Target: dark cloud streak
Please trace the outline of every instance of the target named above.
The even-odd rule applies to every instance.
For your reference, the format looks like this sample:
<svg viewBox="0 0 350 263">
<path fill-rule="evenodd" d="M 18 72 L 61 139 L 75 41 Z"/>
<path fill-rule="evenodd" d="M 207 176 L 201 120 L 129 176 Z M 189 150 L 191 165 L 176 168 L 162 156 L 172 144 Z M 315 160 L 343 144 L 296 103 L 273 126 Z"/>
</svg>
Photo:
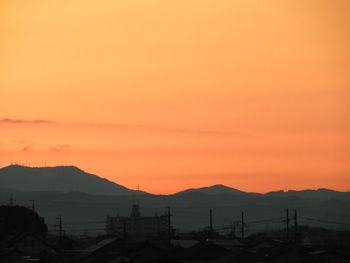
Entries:
<svg viewBox="0 0 350 263">
<path fill-rule="evenodd" d="M 53 124 L 54 122 L 47 120 L 21 120 L 15 119 L 5 118 L 0 120 L 0 124 Z"/>
<path fill-rule="evenodd" d="M 29 151 L 32 146 L 33 145 L 27 145 L 21 149 L 21 152 L 25 152 Z"/>
<path fill-rule="evenodd" d="M 58 152 L 56 153 L 61 152 L 66 149 L 70 147 L 70 145 L 66 144 L 61 144 L 63 145 L 58 145 L 50 148 L 50 151 L 56 152 Z"/>
<path fill-rule="evenodd" d="M 110 128 L 124 130 L 128 130 L 158 132 L 191 135 L 216 136 L 249 136 L 251 135 L 233 131 L 212 130 L 206 129 L 196 129 L 176 127 L 156 125 L 140 124 L 118 124 L 98 123 L 70 122 L 58 122 L 47 120 L 22 120 L 5 118 L 0 120 L 0 124 L 15 124 L 32 125 L 36 124 L 55 125 L 65 125 L 80 126 L 102 128 Z"/>
</svg>

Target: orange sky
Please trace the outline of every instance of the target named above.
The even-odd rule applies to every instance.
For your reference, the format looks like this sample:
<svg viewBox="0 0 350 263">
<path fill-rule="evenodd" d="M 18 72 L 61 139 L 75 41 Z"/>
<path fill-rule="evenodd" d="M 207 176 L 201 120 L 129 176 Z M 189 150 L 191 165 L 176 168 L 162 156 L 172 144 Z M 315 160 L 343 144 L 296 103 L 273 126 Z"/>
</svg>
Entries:
<svg viewBox="0 0 350 263">
<path fill-rule="evenodd" d="M 126 186 L 156 193 L 172 193 L 188 187 L 198 187 L 220 183 L 244 190 L 261 192 L 280 189 L 296 189 L 325 187 L 340 190 L 350 190 L 350 18 L 350 0 L 189 0 L 169 1 L 159 0 L 107 1 L 103 0 L 49 1 L 31 1 L 5 0 L 0 2 L 0 131 L 0 167 L 16 161 L 37 166 L 73 165 Z"/>
</svg>

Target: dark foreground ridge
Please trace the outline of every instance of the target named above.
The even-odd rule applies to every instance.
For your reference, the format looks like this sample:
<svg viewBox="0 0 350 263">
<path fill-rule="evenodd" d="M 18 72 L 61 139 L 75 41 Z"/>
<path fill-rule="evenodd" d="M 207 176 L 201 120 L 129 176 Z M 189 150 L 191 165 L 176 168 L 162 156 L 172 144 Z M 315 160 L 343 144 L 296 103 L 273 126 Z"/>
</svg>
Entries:
<svg viewBox="0 0 350 263">
<path fill-rule="evenodd" d="M 249 234 L 244 230 L 247 226 L 242 213 L 242 222 L 227 229 L 217 229 L 213 227 L 211 214 L 209 227 L 199 230 L 180 233 L 170 225 L 171 212 L 169 207 L 164 215 L 147 217 L 142 216 L 138 205 L 133 205 L 130 216 L 119 216 L 106 218 L 110 225 L 104 234 L 96 235 L 89 235 L 87 231 L 82 235 L 70 235 L 66 233 L 62 217 L 57 217 L 56 231 L 47 232 L 48 227 L 42 217 L 35 211 L 35 207 L 28 208 L 12 205 L 0 206 L 0 262 L 32 262 L 83 263 L 118 262 L 161 263 L 165 262 L 178 263 L 197 263 L 202 262 L 206 263 L 257 262 L 263 263 L 276 262 L 296 263 L 303 262 L 350 262 L 350 231 L 337 231 L 300 225 L 297 213 L 290 217 L 287 210 L 284 228 L 260 231 L 259 233 Z M 164 228 L 149 223 L 159 221 L 160 225 L 164 224 Z M 116 230 L 111 232 L 111 227 Z"/>
</svg>

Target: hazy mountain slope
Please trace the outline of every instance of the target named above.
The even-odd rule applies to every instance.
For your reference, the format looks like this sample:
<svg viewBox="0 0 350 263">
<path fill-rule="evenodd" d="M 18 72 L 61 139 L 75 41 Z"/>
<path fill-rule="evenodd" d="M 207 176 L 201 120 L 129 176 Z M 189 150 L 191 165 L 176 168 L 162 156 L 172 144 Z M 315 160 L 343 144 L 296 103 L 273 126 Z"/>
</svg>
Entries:
<svg viewBox="0 0 350 263">
<path fill-rule="evenodd" d="M 89 174 L 74 166 L 40 167 L 30 167 L 15 165 L 11 165 L 0 169 L 0 187 L 28 191 L 47 191 L 70 192 L 82 192 L 91 194 L 114 195 L 122 195 L 145 194 L 145 192 L 131 190 L 125 187 L 95 175 Z M 293 197 L 317 199 L 328 200 L 332 199 L 341 200 L 350 200 L 350 192 L 341 192 L 325 189 L 293 191 L 295 190 L 268 192 L 270 193 L 262 194 L 245 192 L 220 184 L 209 186 L 210 187 L 194 188 L 188 189 L 177 193 L 171 196 L 184 195 L 191 195 L 194 199 L 196 195 L 227 195 L 244 196 L 246 195 L 260 197 L 266 196 L 277 197 Z"/>
<path fill-rule="evenodd" d="M 265 194 L 266 196 L 285 197 L 293 197 L 308 198 L 326 200 L 332 199 L 343 200 L 350 200 L 350 192 L 341 192 L 323 188 L 319 189 L 313 190 L 305 190 L 295 191 L 297 190 L 281 191 L 269 192 Z"/>
<path fill-rule="evenodd" d="M 181 195 L 164 196 L 146 195 L 130 196 L 132 195 L 113 196 L 93 195 L 82 193 L 40 192 L 26 192 L 7 189 L 0 189 L 0 204 L 7 204 L 12 193 L 15 204 L 31 206 L 30 200 L 34 200 L 36 209 L 39 214 L 45 217 L 47 223 L 51 225 L 55 224 L 58 215 L 62 215 L 64 228 L 69 233 L 81 234 L 86 230 L 104 232 L 106 215 L 130 215 L 131 205 L 135 202 L 139 203 L 142 215 L 153 216 L 157 211 L 158 215 L 165 213 L 167 205 L 171 208 L 172 218 L 172 223 L 181 233 L 181 229 L 203 229 L 209 225 L 209 209 L 212 208 L 214 227 L 222 229 L 230 226 L 241 219 L 241 210 L 245 213 L 247 234 L 260 230 L 285 227 L 286 208 L 290 208 L 290 213 L 292 216 L 296 208 L 298 212 L 298 221 L 300 225 L 320 226 L 338 229 L 350 229 L 349 220 L 350 222 L 350 201 L 338 200 L 323 200 L 306 198 L 290 197 L 242 195 L 212 195 L 197 193 L 192 193 Z"/>
<path fill-rule="evenodd" d="M 269 192 L 265 194 L 254 193 L 248 192 L 244 192 L 237 189 L 222 185 L 218 184 L 219 185 L 208 186 L 210 187 L 194 188 L 189 189 L 176 193 L 175 195 L 192 194 L 196 194 L 219 195 L 236 195 L 243 196 L 241 195 L 260 196 L 285 197 L 293 197 L 306 198 L 327 200 L 329 199 L 346 200 L 350 200 L 350 192 L 341 192 L 323 188 L 314 190 L 302 190 L 298 191 L 294 190 L 284 191 L 279 191 Z"/>
<path fill-rule="evenodd" d="M 228 187 L 224 185 L 218 184 L 213 186 L 198 188 L 194 188 L 188 189 L 177 193 L 175 194 L 180 194 L 197 193 L 195 192 L 200 193 L 212 195 L 223 194 L 243 195 L 247 193 L 244 192 L 230 187 Z"/>
<path fill-rule="evenodd" d="M 16 165 L 11 165 L 0 169 L 0 186 L 3 188 L 8 188 L 26 191 L 47 191 L 70 192 L 83 192 L 91 194 L 118 195 L 127 195 L 140 193 L 94 175 L 86 173 L 78 168 L 73 166 L 41 167 L 28 167 Z"/>
</svg>

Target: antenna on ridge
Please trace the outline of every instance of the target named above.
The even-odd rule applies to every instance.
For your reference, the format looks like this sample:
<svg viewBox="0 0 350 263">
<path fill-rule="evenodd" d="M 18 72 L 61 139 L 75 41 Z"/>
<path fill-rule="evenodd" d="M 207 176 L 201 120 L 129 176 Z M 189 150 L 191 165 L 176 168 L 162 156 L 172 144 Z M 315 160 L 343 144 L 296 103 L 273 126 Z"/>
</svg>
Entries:
<svg viewBox="0 0 350 263">
<path fill-rule="evenodd" d="M 140 188 L 139 184 L 137 184 L 137 188 L 135 192 L 135 189 L 132 194 L 132 203 L 135 204 L 139 205 L 139 201 L 137 197 L 138 194 L 140 190 Z"/>
<path fill-rule="evenodd" d="M 9 205 L 12 206 L 14 205 L 14 201 L 13 194 L 11 193 L 9 201 Z"/>
<path fill-rule="evenodd" d="M 35 201 L 33 200 L 29 200 L 31 203 L 31 208 L 34 212 L 35 210 Z"/>
</svg>

